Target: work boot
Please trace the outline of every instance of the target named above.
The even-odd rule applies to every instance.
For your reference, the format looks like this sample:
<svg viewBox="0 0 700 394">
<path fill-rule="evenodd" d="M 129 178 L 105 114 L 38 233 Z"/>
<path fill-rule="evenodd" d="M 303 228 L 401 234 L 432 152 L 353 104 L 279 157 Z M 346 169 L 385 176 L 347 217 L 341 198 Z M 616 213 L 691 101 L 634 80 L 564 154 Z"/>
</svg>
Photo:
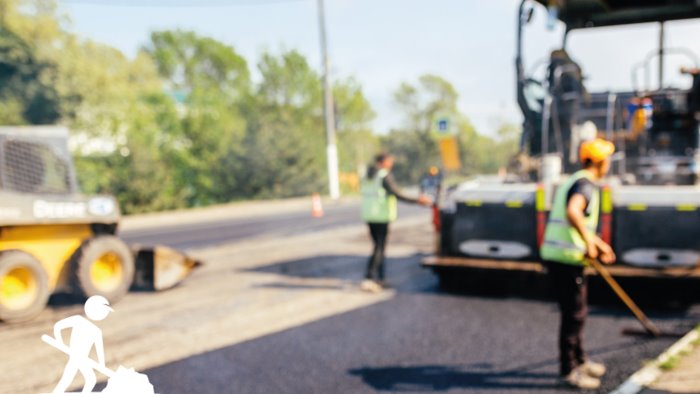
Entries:
<svg viewBox="0 0 700 394">
<path fill-rule="evenodd" d="M 370 279 L 366 279 L 361 282 L 360 287 L 362 290 L 367 292 L 374 293 L 378 293 L 382 291 L 383 291 L 383 289 L 381 285 L 376 281 Z"/>
<path fill-rule="evenodd" d="M 575 369 L 570 373 L 564 377 L 561 378 L 561 383 L 567 386 L 577 388 L 589 390 L 594 390 L 599 388 L 601 383 L 599 379 L 587 375 L 580 367 Z"/>
<path fill-rule="evenodd" d="M 599 378 L 606 374 L 606 368 L 603 364 L 594 362 L 587 359 L 579 368 L 588 375 L 595 378 Z"/>
</svg>

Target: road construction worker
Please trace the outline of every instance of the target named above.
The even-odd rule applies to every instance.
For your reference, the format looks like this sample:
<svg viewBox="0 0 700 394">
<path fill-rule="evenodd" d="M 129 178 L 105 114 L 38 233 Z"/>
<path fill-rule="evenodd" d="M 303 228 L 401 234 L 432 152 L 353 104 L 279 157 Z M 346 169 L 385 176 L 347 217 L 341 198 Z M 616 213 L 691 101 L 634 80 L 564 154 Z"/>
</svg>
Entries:
<svg viewBox="0 0 700 394">
<path fill-rule="evenodd" d="M 688 96 L 688 105 L 689 111 L 695 114 L 700 113 L 700 68 L 686 68 L 684 67 L 680 70 L 682 74 L 686 74 L 692 76 L 693 80 L 689 95 Z"/>
<path fill-rule="evenodd" d="M 376 156 L 374 164 L 369 168 L 366 176 L 362 181 L 361 189 L 362 197 L 362 205 L 361 210 L 362 218 L 368 225 L 373 244 L 373 252 L 368 261 L 365 278 L 361 285 L 362 290 L 373 292 L 379 292 L 386 288 L 384 263 L 386 245 L 389 228 L 389 223 L 397 219 L 397 200 L 429 206 L 433 203 L 430 198 L 421 194 L 417 199 L 411 198 L 403 194 L 395 184 L 391 172 L 394 162 L 394 157 L 385 153 Z"/>
<path fill-rule="evenodd" d="M 422 177 L 420 183 L 420 193 L 427 195 L 431 197 L 435 200 L 437 199 L 441 185 L 443 176 L 439 168 L 433 165 Z"/>
<path fill-rule="evenodd" d="M 599 213 L 600 196 L 597 182 L 603 178 L 610 168 L 610 157 L 615 149 L 611 142 L 598 138 L 581 143 L 579 154 L 583 169 L 575 173 L 559 186 L 555 195 L 540 254 L 550 273 L 561 315 L 561 322 L 559 334 L 560 368 L 562 383 L 578 388 L 595 389 L 600 386 L 600 379 L 606 372 L 605 366 L 587 359 L 582 347 L 582 333 L 587 313 L 587 281 L 584 271 L 587 259 L 597 259 L 607 264 L 613 264 L 616 257 L 611 247 L 596 235 Z"/>
</svg>

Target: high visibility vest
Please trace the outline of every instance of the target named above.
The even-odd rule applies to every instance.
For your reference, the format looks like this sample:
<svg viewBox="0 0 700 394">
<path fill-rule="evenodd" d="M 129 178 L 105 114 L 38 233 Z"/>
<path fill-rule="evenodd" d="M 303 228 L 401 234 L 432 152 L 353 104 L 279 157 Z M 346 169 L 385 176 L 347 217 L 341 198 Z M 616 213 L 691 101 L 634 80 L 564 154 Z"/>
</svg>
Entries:
<svg viewBox="0 0 700 394">
<path fill-rule="evenodd" d="M 544 241 L 540 249 L 540 255 L 544 260 L 576 265 L 584 265 L 584 259 L 586 251 L 586 244 L 580 234 L 569 222 L 567 218 L 567 195 L 574 183 L 583 178 L 589 178 L 587 171 L 581 170 L 574 174 L 558 188 L 548 222 L 545 230 Z M 587 206 L 589 215 L 584 219 L 586 230 L 596 233 L 599 217 L 599 192 L 596 187 Z"/>
<path fill-rule="evenodd" d="M 393 194 L 389 194 L 382 184 L 389 172 L 385 169 L 380 169 L 371 180 L 366 177 L 362 180 L 361 189 L 362 198 L 361 215 L 364 221 L 370 223 L 388 223 L 397 219 L 397 198 Z"/>
</svg>

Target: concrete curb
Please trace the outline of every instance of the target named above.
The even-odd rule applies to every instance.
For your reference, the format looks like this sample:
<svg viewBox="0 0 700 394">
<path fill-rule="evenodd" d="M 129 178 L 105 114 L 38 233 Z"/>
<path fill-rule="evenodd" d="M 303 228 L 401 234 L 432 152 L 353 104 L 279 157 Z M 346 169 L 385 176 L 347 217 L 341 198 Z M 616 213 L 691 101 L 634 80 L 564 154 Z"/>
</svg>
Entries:
<svg viewBox="0 0 700 394">
<path fill-rule="evenodd" d="M 609 394 L 636 394 L 645 389 L 649 385 L 656 381 L 663 372 L 659 366 L 692 346 L 692 343 L 700 338 L 700 333 L 697 329 L 693 329 L 656 358 L 656 359 L 636 372 L 632 375 L 616 389 Z"/>
</svg>

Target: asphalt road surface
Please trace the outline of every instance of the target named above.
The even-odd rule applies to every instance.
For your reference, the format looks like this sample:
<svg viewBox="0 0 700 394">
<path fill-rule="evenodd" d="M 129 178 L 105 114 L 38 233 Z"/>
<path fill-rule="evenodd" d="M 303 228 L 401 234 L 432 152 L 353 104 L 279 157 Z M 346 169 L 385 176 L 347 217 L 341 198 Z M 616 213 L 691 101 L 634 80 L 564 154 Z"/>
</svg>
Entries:
<svg viewBox="0 0 700 394">
<path fill-rule="evenodd" d="M 187 249 L 216 246 L 229 242 L 258 237 L 281 237 L 316 232 L 348 225 L 357 225 L 359 218 L 359 204 L 355 202 L 336 206 L 330 205 L 325 208 L 325 214 L 322 219 L 314 218 L 310 215 L 310 210 L 273 214 L 230 220 L 219 220 L 153 229 L 125 231 L 119 234 L 127 243 L 137 243 L 145 245 L 163 244 L 178 249 Z M 399 204 L 399 213 L 401 217 L 409 217 L 421 214 L 426 215 L 426 209 L 415 205 Z"/>
<path fill-rule="evenodd" d="M 491 276 L 480 276 L 461 292 L 444 292 L 431 272 L 419 267 L 420 255 L 388 260 L 388 276 L 397 294 L 389 300 L 228 347 L 193 356 L 144 371 L 160 393 L 291 393 L 460 392 L 517 393 L 572 392 L 557 385 L 556 335 L 558 314 L 555 305 L 526 281 L 506 284 Z M 173 227 L 160 231 L 123 234 L 125 238 L 143 243 L 164 243 L 181 248 L 208 246 L 258 236 L 282 237 L 289 234 L 310 233 L 357 223 L 357 205 L 327 209 L 324 220 L 310 219 L 307 211 L 271 217 Z M 600 392 L 609 392 L 640 367 L 642 362 L 655 357 L 676 339 L 670 338 L 653 340 L 621 335 L 622 328 L 635 327 L 635 321 L 602 287 L 597 286 L 598 304 L 593 306 L 586 330 L 586 346 L 592 358 L 606 363 L 610 369 Z M 364 263 L 355 256 L 319 256 L 314 258 L 288 261 L 255 269 L 298 278 L 339 278 L 357 280 L 356 267 Z M 679 331 L 690 329 L 700 318 L 700 309 L 691 306 L 650 310 L 650 316 L 663 328 Z M 403 216 L 418 214 L 420 208 L 403 206 Z"/>
<path fill-rule="evenodd" d="M 503 277 L 479 276 L 451 293 L 441 290 L 435 275 L 418 265 L 422 255 L 388 259 L 388 276 L 395 288 L 395 296 L 385 301 L 277 333 L 159 366 L 145 372 L 160 393 L 360 393 L 383 392 L 506 392 L 510 393 L 572 392 L 557 385 L 556 338 L 558 315 L 555 304 L 534 287 L 518 278 L 505 286 Z M 130 242 L 166 244 L 178 248 L 196 248 L 261 237 L 280 237 L 317 232 L 344 226 L 358 226 L 357 204 L 327 208 L 324 219 L 312 219 L 307 211 L 234 220 L 226 220 L 123 233 L 123 237 Z M 626 310 L 598 285 L 598 304 L 592 307 L 586 331 L 585 345 L 593 359 L 606 363 L 609 369 L 601 392 L 609 392 L 640 367 L 643 361 L 654 358 L 675 340 L 623 336 L 621 330 L 637 325 Z M 281 262 L 254 270 L 299 278 L 331 278 L 356 281 L 365 258 L 341 255 L 316 257 Z M 671 309 L 652 309 L 650 315 L 663 328 L 679 331 L 690 329 L 700 318 L 700 309 L 691 306 Z M 402 217 L 426 213 L 423 208 L 403 205 Z M 301 286 L 299 291 L 312 291 Z"/>
<path fill-rule="evenodd" d="M 398 284 L 397 295 L 390 300 L 258 339 L 192 357 L 146 371 L 154 385 L 164 392 L 239 393 L 281 393 L 462 392 L 517 393 L 572 392 L 557 386 L 556 332 L 557 316 L 555 305 L 547 300 L 524 296 L 457 294 L 447 294 L 440 291 L 430 271 L 416 269 L 417 259 L 390 260 L 390 277 L 403 276 L 404 282 Z M 653 358 L 672 343 L 673 339 L 654 340 L 620 335 L 623 328 L 634 327 L 634 322 L 622 309 L 609 306 L 593 306 L 586 334 L 586 344 L 592 358 L 605 362 L 610 369 L 601 392 L 609 392 L 640 367 L 642 361 Z M 690 328 L 699 316 L 697 311 L 659 312 L 651 315 L 668 328 Z M 317 272 L 323 261 L 303 261 L 270 268 L 291 275 L 308 276 L 312 265 Z"/>
<path fill-rule="evenodd" d="M 403 205 L 400 220 L 391 227 L 387 278 L 396 289 L 382 294 L 367 294 L 358 289 L 369 250 L 368 232 L 359 220 L 357 203 L 327 204 L 325 217 L 313 220 L 306 204 L 271 205 L 263 207 L 221 209 L 216 213 L 174 213 L 164 218 L 140 220 L 147 226 L 132 226 L 121 235 L 130 242 L 164 244 L 185 249 L 206 263 L 178 286 L 163 292 L 132 292 L 115 304 L 115 314 L 101 324 L 109 367 L 124 365 L 146 373 L 159 393 L 304 393 L 447 392 L 569 392 L 557 385 L 557 310 L 546 294 L 543 278 L 502 275 L 469 275 L 467 281 L 454 283 L 456 292 L 445 292 L 432 272 L 420 267 L 419 261 L 434 249 L 428 209 Z M 54 322 L 82 312 L 82 299 L 59 294 L 35 320 L 17 325 L 0 324 L 0 347 L 9 357 L 0 358 L 0 393 L 50 392 L 60 377 L 66 358 L 39 340 L 42 334 L 51 333 Z M 623 328 L 638 326 L 634 320 L 600 283 L 590 290 L 595 301 L 586 330 L 586 347 L 594 359 L 605 362 L 610 370 L 601 392 L 608 392 L 676 339 L 651 340 L 620 335 Z M 676 302 L 670 308 L 643 307 L 662 328 L 679 331 L 688 330 L 700 319 L 700 308 Z M 675 281 L 665 286 L 635 285 L 633 297 L 657 299 L 683 288 Z M 78 377 L 72 391 L 79 391 L 82 383 Z"/>
</svg>

